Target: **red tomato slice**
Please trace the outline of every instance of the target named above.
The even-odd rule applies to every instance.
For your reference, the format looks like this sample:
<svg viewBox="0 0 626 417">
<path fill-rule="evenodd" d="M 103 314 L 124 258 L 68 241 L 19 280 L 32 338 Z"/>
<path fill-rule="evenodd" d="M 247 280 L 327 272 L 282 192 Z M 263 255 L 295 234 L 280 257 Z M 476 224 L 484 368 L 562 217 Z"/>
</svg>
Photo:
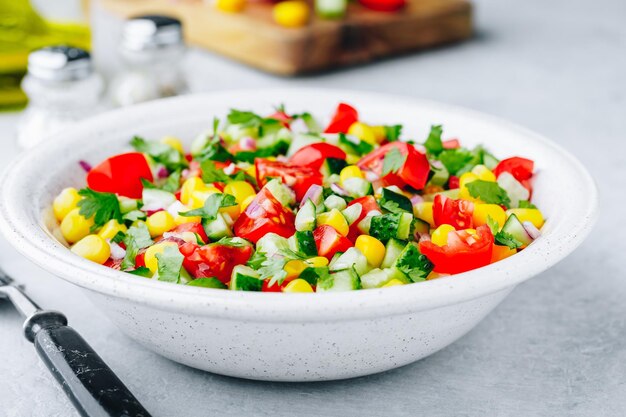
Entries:
<svg viewBox="0 0 626 417">
<path fill-rule="evenodd" d="M 380 211 L 380 208 L 376 200 L 373 196 L 369 195 L 367 196 L 361 197 L 351 201 L 347 206 L 351 206 L 358 203 L 362 205 L 362 210 L 359 216 L 356 221 L 351 224 L 348 235 L 348 239 L 354 242 L 359 235 L 362 234 L 358 227 L 358 223 L 366 217 L 367 213 L 374 210 Z"/>
<path fill-rule="evenodd" d="M 459 178 L 458 176 L 451 175 L 449 178 L 448 185 L 449 189 L 457 189 L 460 187 L 460 183 Z"/>
<path fill-rule="evenodd" d="M 473 227 L 473 214 L 474 206 L 473 202 L 461 199 L 455 200 L 439 194 L 437 194 L 434 199 L 433 206 L 433 217 L 436 228 L 442 224 L 447 224 L 452 225 L 455 229 L 460 230 L 471 228 Z"/>
<path fill-rule="evenodd" d="M 323 256 L 330 260 L 337 252 L 344 252 L 348 249 L 353 246 L 352 242 L 348 239 L 340 234 L 336 229 L 329 225 L 321 225 L 314 230 L 313 234 L 319 256 Z"/>
<path fill-rule="evenodd" d="M 340 148 L 334 145 L 321 142 L 323 143 L 315 143 L 304 147 L 297 151 L 290 159 L 290 163 L 294 165 L 309 167 L 319 171 L 323 163 L 326 158 L 346 159 L 346 153 Z"/>
<path fill-rule="evenodd" d="M 282 162 L 265 160 L 267 159 L 256 158 L 255 163 L 257 184 L 261 187 L 267 183 L 272 178 L 281 178 L 283 183 L 292 188 L 295 192 L 297 202 L 301 201 L 309 187 L 314 184 L 323 185 L 323 177 L 319 170 L 304 166 L 294 166 Z"/>
<path fill-rule="evenodd" d="M 290 124 L 293 118 L 287 114 L 287 113 L 282 110 L 277 110 L 276 112 L 269 116 L 267 117 L 270 118 L 275 119 L 279 121 L 283 124 L 284 127 L 289 128 L 290 128 Z"/>
<path fill-rule="evenodd" d="M 403 8 L 406 4 L 406 0 L 359 0 L 359 3 L 365 7 L 373 10 L 387 12 L 392 12 L 397 11 Z"/>
<path fill-rule="evenodd" d="M 396 148 L 406 157 L 405 164 L 395 173 L 390 173 L 382 178 L 387 184 L 400 186 L 409 185 L 417 190 L 423 189 L 427 182 L 430 169 L 430 165 L 426 156 L 420 152 L 413 146 L 404 142 L 395 141 L 382 146 L 367 155 L 359 161 L 358 166 L 362 169 L 371 171 L 380 176 L 383 169 L 384 157 L 391 149 Z"/>
<path fill-rule="evenodd" d="M 273 196 L 269 190 L 263 188 L 236 221 L 234 225 L 234 231 L 237 236 L 247 239 L 255 243 L 266 234 L 272 232 L 284 237 L 291 237 L 295 232 L 295 217 L 292 211 L 282 206 L 278 200 Z"/>
<path fill-rule="evenodd" d="M 197 234 L 201 238 L 204 243 L 208 243 L 209 239 L 201 223 L 188 222 L 190 223 L 184 223 L 179 225 L 169 232 L 172 233 L 178 233 L 191 232 Z"/>
<path fill-rule="evenodd" d="M 207 277 L 214 277 L 226 284 L 230 281 L 233 268 L 237 265 L 244 264 L 249 260 L 253 250 L 251 246 L 242 246 L 238 247 L 218 244 L 211 244 L 203 246 L 196 246 L 192 253 L 186 256 L 183 261 L 183 266 L 194 278 Z M 185 248 L 186 253 L 188 248 Z"/>
<path fill-rule="evenodd" d="M 144 154 L 137 152 L 130 153 L 120 154 L 107 159 L 97 166 L 90 170 L 87 176 L 87 186 L 93 190 L 100 192 L 108 192 L 135 199 L 141 199 L 143 187 L 141 180 L 143 178 L 149 181 L 153 181 L 153 175 Z"/>
<path fill-rule="evenodd" d="M 514 176 L 518 181 L 522 182 L 531 178 L 533 174 L 534 166 L 534 162 L 531 160 L 519 157 L 513 157 L 500 161 L 493 171 L 497 178 L 502 172 L 508 172 Z"/>
<path fill-rule="evenodd" d="M 457 139 L 450 139 L 442 142 L 443 146 L 443 148 L 448 149 L 455 149 L 460 147 L 460 141 Z"/>
<path fill-rule="evenodd" d="M 464 272 L 484 266 L 488 265 L 491 261 L 494 238 L 488 225 L 483 225 L 476 228 L 477 234 L 472 235 L 464 231 L 450 232 L 449 237 L 448 244 L 441 247 L 436 245 L 429 241 L 420 241 L 419 246 L 420 252 L 426 256 L 434 265 L 434 271 L 440 273 L 445 273 L 454 274 Z"/>
<path fill-rule="evenodd" d="M 352 124 L 358 121 L 358 113 L 356 109 L 349 105 L 345 103 L 340 103 L 337 108 L 335 113 L 331 121 L 323 133 L 347 133 L 347 132 Z"/>
</svg>

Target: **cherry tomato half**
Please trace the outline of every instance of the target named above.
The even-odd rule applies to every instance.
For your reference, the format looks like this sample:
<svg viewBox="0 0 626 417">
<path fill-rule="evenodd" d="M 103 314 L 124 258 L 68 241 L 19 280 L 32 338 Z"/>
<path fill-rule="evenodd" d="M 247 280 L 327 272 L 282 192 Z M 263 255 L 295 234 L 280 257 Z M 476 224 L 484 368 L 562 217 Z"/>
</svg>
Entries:
<svg viewBox="0 0 626 417">
<path fill-rule="evenodd" d="M 234 225 L 234 231 L 237 236 L 247 239 L 255 243 L 266 234 L 272 232 L 284 237 L 291 237 L 295 232 L 295 217 L 292 211 L 282 206 L 279 201 L 275 198 L 267 188 L 263 188 L 236 221 Z"/>
<path fill-rule="evenodd" d="M 508 172 L 519 181 L 522 182 L 531 178 L 533 174 L 534 166 L 534 162 L 528 159 L 519 157 L 512 157 L 500 161 L 493 171 L 497 178 L 502 172 Z"/>
<path fill-rule="evenodd" d="M 184 258 L 183 263 L 184 268 L 195 278 L 206 277 L 215 277 L 225 284 L 230 281 L 233 268 L 237 265 L 246 263 L 249 259 L 253 250 L 251 246 L 235 246 L 216 244 L 208 244 L 210 245 L 198 246 L 196 245 L 192 252 Z M 185 253 L 189 252 L 187 247 Z"/>
<path fill-rule="evenodd" d="M 348 249 L 353 246 L 352 242 L 348 239 L 340 234 L 336 229 L 329 225 L 324 224 L 316 228 L 313 233 L 314 238 L 319 255 L 325 257 L 330 260 L 337 252 L 344 252 Z"/>
<path fill-rule="evenodd" d="M 277 161 L 274 161 L 258 158 L 255 161 L 257 183 L 261 186 L 265 185 L 271 178 L 281 178 L 282 182 L 294 190 L 298 203 L 302 199 L 312 184 L 322 185 L 323 181 L 323 177 L 319 170 L 304 166 L 294 166 L 290 164 Z"/>
<path fill-rule="evenodd" d="M 468 229 L 473 227 L 473 219 L 474 203 L 470 201 L 459 199 L 457 200 L 438 194 L 434 196 L 433 207 L 433 219 L 436 227 L 437 227 L 443 224 L 448 224 L 454 227 L 458 230 Z"/>
<path fill-rule="evenodd" d="M 356 109 L 349 105 L 345 103 L 340 103 L 337 108 L 334 115 L 329 124 L 325 129 L 324 133 L 347 133 L 349 129 L 352 124 L 358 121 L 358 113 Z"/>
<path fill-rule="evenodd" d="M 397 172 L 388 174 L 382 178 L 387 184 L 400 186 L 409 185 L 417 190 L 423 189 L 427 182 L 430 169 L 430 165 L 426 156 L 417 150 L 414 146 L 404 142 L 395 141 L 384 145 L 373 151 L 360 160 L 358 165 L 361 169 L 371 171 L 380 176 L 382 173 L 385 155 L 393 148 L 398 149 L 406 158 L 402 166 Z"/>
<path fill-rule="evenodd" d="M 120 154 L 107 159 L 97 166 L 90 170 L 87 176 L 87 186 L 93 190 L 100 192 L 108 192 L 135 199 L 141 199 L 143 187 L 141 180 L 142 178 L 152 182 L 153 176 L 144 154 L 137 152 L 130 153 Z"/>
<path fill-rule="evenodd" d="M 340 148 L 331 144 L 321 142 L 308 145 L 298 150 L 290 159 L 290 163 L 294 165 L 309 167 L 319 171 L 323 164 L 325 158 L 346 159 L 346 153 Z"/>
</svg>

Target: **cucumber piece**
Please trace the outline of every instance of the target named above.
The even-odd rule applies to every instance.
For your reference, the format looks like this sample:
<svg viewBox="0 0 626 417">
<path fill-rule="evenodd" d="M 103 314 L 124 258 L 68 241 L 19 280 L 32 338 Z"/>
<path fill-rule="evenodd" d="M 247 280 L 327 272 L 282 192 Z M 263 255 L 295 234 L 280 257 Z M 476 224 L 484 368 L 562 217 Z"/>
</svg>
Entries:
<svg viewBox="0 0 626 417">
<path fill-rule="evenodd" d="M 423 220 L 418 218 L 414 218 L 413 221 L 412 227 L 413 227 L 414 234 L 420 233 L 418 234 L 429 233 L 430 231 L 430 224 L 427 222 Z"/>
<path fill-rule="evenodd" d="M 411 224 L 413 219 L 413 215 L 409 213 L 390 213 L 388 214 L 372 216 L 369 232 L 370 235 L 383 242 L 387 242 L 390 238 L 396 238 L 402 240 L 407 240 L 410 235 Z"/>
<path fill-rule="evenodd" d="M 346 152 L 351 154 L 362 155 L 366 154 L 372 151 L 375 148 L 370 143 L 366 142 L 355 136 L 342 134 L 339 134 L 338 146 Z"/>
<path fill-rule="evenodd" d="M 396 235 L 397 238 L 403 240 L 408 240 L 411 235 L 411 227 L 413 220 L 413 214 L 409 213 L 402 213 L 400 218 Z"/>
<path fill-rule="evenodd" d="M 301 207 L 297 213 L 295 219 L 295 227 L 297 231 L 311 231 L 315 229 L 316 223 L 316 207 L 314 203 L 311 199 L 307 199 Z"/>
<path fill-rule="evenodd" d="M 122 196 L 117 196 L 118 200 L 121 214 L 125 214 L 138 209 L 138 200 L 137 200 Z"/>
<path fill-rule="evenodd" d="M 238 265 L 234 267 L 231 277 L 230 286 L 230 290 L 243 291 L 261 291 L 263 282 L 257 272 L 251 268 L 244 265 Z"/>
<path fill-rule="evenodd" d="M 315 6 L 316 14 L 320 17 L 324 19 L 337 19 L 341 18 L 345 15 L 347 8 L 347 0 L 315 0 Z"/>
<path fill-rule="evenodd" d="M 483 165 L 485 165 L 488 169 L 492 170 L 497 166 L 500 161 L 494 156 L 488 152 L 484 152 L 483 155 Z"/>
<path fill-rule="evenodd" d="M 528 190 L 511 174 L 507 172 L 504 172 L 499 175 L 497 179 L 497 183 L 501 188 L 505 190 L 510 199 L 511 203 L 510 205 L 513 209 L 519 207 L 519 202 L 522 201 L 529 200 L 530 194 Z"/>
<path fill-rule="evenodd" d="M 443 186 L 448 182 L 450 175 L 446 167 L 442 163 L 440 168 L 433 165 L 431 165 L 431 169 L 432 175 L 428 182 L 430 185 Z"/>
<path fill-rule="evenodd" d="M 337 260 L 342 254 L 344 252 L 338 252 L 334 254 L 329 263 L 330 264 L 331 264 Z"/>
<path fill-rule="evenodd" d="M 341 185 L 344 190 L 348 193 L 350 197 L 357 198 L 365 196 L 373 193 L 373 189 L 371 183 L 366 180 L 362 178 L 356 177 L 352 177 L 344 180 Z"/>
<path fill-rule="evenodd" d="M 409 283 L 409 281 L 403 273 L 394 268 L 386 268 L 382 269 L 376 268 L 361 276 L 361 284 L 363 289 L 379 288 L 386 284 L 393 279 L 397 279 L 405 283 Z"/>
<path fill-rule="evenodd" d="M 330 273 L 327 265 L 322 267 L 309 267 L 302 271 L 299 278 L 303 279 L 313 286 L 316 286 L 319 280 L 326 279 Z"/>
<path fill-rule="evenodd" d="M 334 174 L 339 174 L 341 171 L 347 164 L 345 160 L 337 158 L 326 158 L 324 161 L 320 170 L 326 179 L 327 178 Z"/>
<path fill-rule="evenodd" d="M 379 201 L 381 207 L 391 212 L 397 212 L 400 210 L 407 212 L 412 213 L 413 210 L 411 201 L 407 197 L 400 193 L 393 191 L 388 188 L 382 188 L 381 193 L 381 197 Z"/>
<path fill-rule="evenodd" d="M 161 209 L 165 209 L 177 200 L 174 194 L 163 190 L 152 188 L 145 188 L 144 186 L 142 193 L 142 200 L 143 204 L 142 209 L 145 211 L 153 211 Z"/>
<path fill-rule="evenodd" d="M 307 256 L 317 256 L 318 254 L 317 249 L 313 235 L 313 231 L 296 231 L 294 235 L 296 244 L 296 251 L 302 253 Z"/>
<path fill-rule="evenodd" d="M 228 287 L 216 278 L 210 277 L 211 278 L 204 277 L 194 279 L 186 283 L 186 285 L 191 286 L 209 288 L 223 289 L 227 289 Z"/>
<path fill-rule="evenodd" d="M 320 278 L 317 283 L 316 292 L 333 292 L 357 290 L 361 288 L 359 276 L 353 268 L 335 272 Z"/>
<path fill-rule="evenodd" d="M 286 155 L 289 157 L 296 153 L 300 149 L 311 144 L 317 143 L 324 142 L 323 138 L 316 134 L 310 133 L 306 133 L 304 134 L 295 134 L 292 139 L 291 144 L 288 150 Z"/>
<path fill-rule="evenodd" d="M 205 231 L 208 237 L 212 240 L 218 240 L 225 237 L 230 237 L 234 235 L 229 225 L 221 213 L 218 213 L 215 219 L 211 220 L 203 219 L 202 224 Z"/>
<path fill-rule="evenodd" d="M 329 195 L 324 201 L 324 206 L 325 206 L 327 210 L 337 209 L 338 210 L 344 210 L 347 206 L 347 205 L 346 201 L 342 198 L 338 196 L 333 194 L 334 195 Z"/>
<path fill-rule="evenodd" d="M 231 124 L 226 127 L 219 135 L 224 138 L 224 140 L 230 143 L 237 141 L 244 137 L 250 137 L 258 139 L 258 126 L 247 126 L 244 124 Z M 212 138 L 212 134 L 209 138 Z"/>
<path fill-rule="evenodd" d="M 342 210 L 343 215 L 346 219 L 349 225 L 352 225 L 360 217 L 363 210 L 363 207 L 361 203 L 356 203 L 350 206 L 349 206 Z"/>
<path fill-rule="evenodd" d="M 438 194 L 450 198 L 455 199 L 459 199 L 460 197 L 460 189 L 456 188 L 435 193 L 423 195 L 424 201 L 428 202 L 432 202 L 434 200 L 434 196 Z"/>
<path fill-rule="evenodd" d="M 265 186 L 272 194 L 283 206 L 287 207 L 291 205 L 295 204 L 295 195 L 291 189 L 286 186 L 278 179 L 274 178 L 268 182 Z"/>
<path fill-rule="evenodd" d="M 329 264 L 329 268 L 331 272 L 338 271 L 353 268 L 360 275 L 365 273 L 369 270 L 367 259 L 360 250 L 354 247 L 351 247 L 339 257 Z"/>
<path fill-rule="evenodd" d="M 357 227 L 362 234 L 369 234 L 369 233 L 371 226 L 371 221 L 373 217 L 383 214 L 377 211 L 370 211 L 357 225 Z"/>
<path fill-rule="evenodd" d="M 287 239 L 274 233 L 267 233 L 257 241 L 256 248 L 257 252 L 265 253 L 268 258 L 284 250 L 289 249 L 289 243 Z"/>
<path fill-rule="evenodd" d="M 394 262 L 393 267 L 402 273 L 413 282 L 425 281 L 427 277 L 435 266 L 429 261 L 427 257 L 420 252 L 418 247 L 415 243 L 411 242 L 405 246 L 405 247 Z"/>
<path fill-rule="evenodd" d="M 381 264 L 381 268 L 390 268 L 395 262 L 404 249 L 406 245 L 406 243 L 393 238 L 387 242 L 385 250 L 385 255 Z"/>
<path fill-rule="evenodd" d="M 522 222 L 519 220 L 515 214 L 511 214 L 507 219 L 503 227 L 502 228 L 502 232 L 507 233 L 513 236 L 518 241 L 522 242 L 523 246 L 522 247 L 528 246 L 533 240 L 528 234 L 523 226 Z"/>
</svg>

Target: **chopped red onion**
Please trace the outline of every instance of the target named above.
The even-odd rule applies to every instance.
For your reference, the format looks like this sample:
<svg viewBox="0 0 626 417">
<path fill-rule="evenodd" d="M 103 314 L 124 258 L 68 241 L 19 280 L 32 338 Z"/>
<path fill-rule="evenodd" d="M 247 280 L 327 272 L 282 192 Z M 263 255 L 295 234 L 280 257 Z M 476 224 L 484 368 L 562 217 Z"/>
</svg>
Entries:
<svg viewBox="0 0 626 417">
<path fill-rule="evenodd" d="M 415 205 L 423 202 L 424 200 L 422 196 L 418 195 L 414 195 L 410 200 L 413 206 L 414 205 Z"/>
<path fill-rule="evenodd" d="M 161 166 L 157 172 L 157 177 L 160 178 L 167 178 L 169 175 L 169 171 L 163 166 Z"/>
<path fill-rule="evenodd" d="M 126 251 L 121 246 L 114 242 L 109 242 L 110 248 L 110 255 L 112 259 L 117 260 L 122 259 L 125 257 Z"/>
<path fill-rule="evenodd" d="M 92 170 L 92 165 L 87 162 L 83 160 L 81 160 L 78 162 L 82 169 L 86 172 L 88 172 Z"/>
<path fill-rule="evenodd" d="M 336 183 L 332 183 L 330 186 L 331 190 L 338 195 L 347 196 L 348 194 L 344 189 L 337 184 Z"/>
<path fill-rule="evenodd" d="M 302 199 L 300 205 L 301 208 L 307 200 L 310 199 L 315 203 L 313 204 L 318 204 L 321 200 L 321 199 L 323 192 L 323 187 L 317 184 L 312 184 L 305 194 Z"/>
<path fill-rule="evenodd" d="M 247 136 L 243 137 L 239 140 L 239 145 L 242 150 L 253 151 L 257 149 L 257 145 L 255 139 L 251 137 Z"/>
<path fill-rule="evenodd" d="M 365 179 L 370 182 L 372 182 L 377 181 L 380 177 L 375 173 L 371 171 L 365 171 Z"/>
<path fill-rule="evenodd" d="M 540 231 L 535 225 L 528 221 L 524 221 L 522 224 L 527 234 L 534 240 L 541 236 L 541 232 Z"/>
</svg>

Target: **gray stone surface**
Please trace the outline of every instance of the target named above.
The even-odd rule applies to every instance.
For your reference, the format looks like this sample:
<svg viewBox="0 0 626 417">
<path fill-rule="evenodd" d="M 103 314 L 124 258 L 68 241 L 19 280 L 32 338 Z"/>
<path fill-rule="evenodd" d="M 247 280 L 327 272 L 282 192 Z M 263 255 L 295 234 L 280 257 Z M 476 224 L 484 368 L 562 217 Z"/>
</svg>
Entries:
<svg viewBox="0 0 626 417">
<path fill-rule="evenodd" d="M 266 75 L 206 53 L 194 52 L 187 62 L 195 90 L 277 86 L 316 86 L 361 89 L 409 95 L 458 104 L 504 117 L 547 135 L 568 148 L 589 168 L 600 186 L 602 210 L 599 223 L 587 242 L 564 262 L 519 287 L 471 333 L 448 348 L 420 362 L 386 373 L 347 381 L 307 384 L 261 383 L 216 376 L 179 365 L 147 351 L 120 333 L 75 287 L 40 270 L 21 258 L 6 241 L 0 240 L 0 264 L 12 274 L 27 283 L 30 294 L 44 306 L 63 310 L 77 328 L 156 416 L 410 416 L 622 416 L 626 414 L 626 276 L 623 242 L 626 168 L 626 3 L 620 0 L 578 1 L 482 1 L 477 2 L 478 35 L 471 43 L 380 62 L 376 64 L 309 77 L 286 79 Z M 74 410 L 21 334 L 21 319 L 5 301 L 0 304 L 0 416 L 72 416 Z M 17 154 L 10 136 L 16 117 L 3 115 L 0 119 L 0 167 Z M 115 22 L 100 17 L 98 23 L 114 33 Z M 109 37 L 97 35 L 97 46 L 106 46 Z M 107 70 L 113 67 L 105 53 L 101 60 Z"/>
</svg>

